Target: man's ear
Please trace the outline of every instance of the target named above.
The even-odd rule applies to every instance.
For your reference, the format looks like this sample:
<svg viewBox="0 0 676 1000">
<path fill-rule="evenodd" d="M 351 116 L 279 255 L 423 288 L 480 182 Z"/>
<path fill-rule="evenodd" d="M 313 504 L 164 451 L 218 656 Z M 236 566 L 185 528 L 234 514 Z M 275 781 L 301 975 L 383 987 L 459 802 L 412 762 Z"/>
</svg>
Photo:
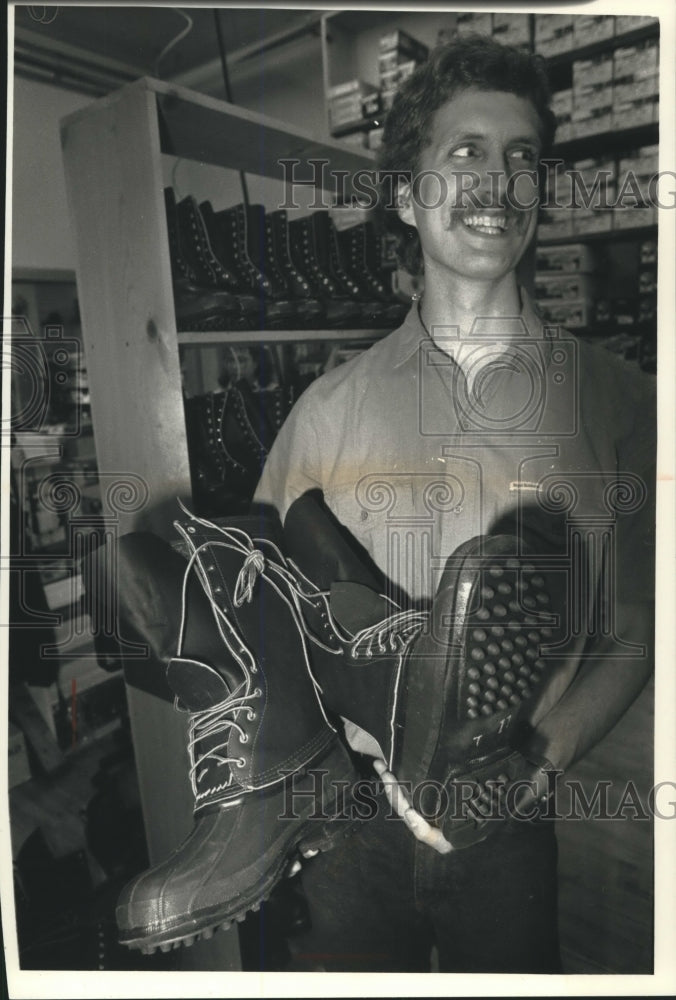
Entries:
<svg viewBox="0 0 676 1000">
<path fill-rule="evenodd" d="M 403 222 L 411 226 L 416 227 L 415 219 L 413 209 L 410 183 L 400 183 L 397 190 L 397 209 L 399 217 Z"/>
</svg>

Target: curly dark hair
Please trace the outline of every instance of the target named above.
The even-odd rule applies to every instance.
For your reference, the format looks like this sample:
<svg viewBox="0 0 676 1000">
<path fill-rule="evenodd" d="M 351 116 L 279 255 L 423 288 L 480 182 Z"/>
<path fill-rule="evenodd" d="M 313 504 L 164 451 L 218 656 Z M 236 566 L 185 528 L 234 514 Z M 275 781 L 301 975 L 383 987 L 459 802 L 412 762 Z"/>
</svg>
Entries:
<svg viewBox="0 0 676 1000">
<path fill-rule="evenodd" d="M 487 36 L 467 35 L 434 49 L 427 60 L 401 86 L 386 119 L 378 161 L 378 171 L 383 172 L 400 171 L 413 174 L 417 167 L 421 152 L 429 142 L 431 122 L 436 111 L 450 100 L 458 91 L 469 87 L 511 93 L 531 101 L 540 119 L 543 155 L 547 155 L 554 139 L 555 117 L 550 107 L 551 93 L 542 57 L 498 42 Z M 393 206 L 389 181 L 381 182 L 379 203 L 382 224 L 396 237 L 397 253 L 400 264 L 413 275 L 421 274 L 423 269 L 422 251 L 417 229 L 402 222 Z"/>
</svg>

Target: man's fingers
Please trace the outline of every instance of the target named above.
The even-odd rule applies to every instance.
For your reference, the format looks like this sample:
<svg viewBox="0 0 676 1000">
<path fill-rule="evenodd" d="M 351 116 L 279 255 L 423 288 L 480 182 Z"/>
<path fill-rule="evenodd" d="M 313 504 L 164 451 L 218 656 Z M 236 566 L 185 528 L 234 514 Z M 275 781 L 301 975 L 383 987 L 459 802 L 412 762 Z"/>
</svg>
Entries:
<svg viewBox="0 0 676 1000">
<path fill-rule="evenodd" d="M 395 776 L 388 769 L 384 760 L 374 759 L 374 768 L 383 782 L 385 793 L 388 801 L 395 811 L 404 821 L 415 837 L 421 842 L 426 844 L 441 854 L 449 853 L 452 849 L 452 845 L 446 840 L 441 831 L 432 827 L 411 805 L 402 786 L 398 783 Z"/>
<path fill-rule="evenodd" d="M 374 768 L 383 781 L 385 793 L 390 804 L 401 818 L 405 818 L 406 811 L 411 808 L 410 804 L 403 788 L 397 781 L 394 775 L 388 769 L 385 761 L 376 758 L 374 761 Z"/>
<path fill-rule="evenodd" d="M 412 806 L 406 812 L 404 819 L 416 838 L 441 854 L 449 853 L 453 849 L 452 845 L 448 842 L 440 830 L 431 826 Z"/>
</svg>

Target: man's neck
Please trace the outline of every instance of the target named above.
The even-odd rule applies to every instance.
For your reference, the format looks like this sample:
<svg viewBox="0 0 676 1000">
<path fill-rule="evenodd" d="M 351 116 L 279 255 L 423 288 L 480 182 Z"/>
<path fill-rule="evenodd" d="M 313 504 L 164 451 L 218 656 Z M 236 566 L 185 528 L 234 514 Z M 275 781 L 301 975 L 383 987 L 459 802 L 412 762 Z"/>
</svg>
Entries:
<svg viewBox="0 0 676 1000">
<path fill-rule="evenodd" d="M 460 341 L 471 339 L 483 320 L 515 319 L 521 315 L 522 305 L 516 274 L 512 272 L 498 282 L 442 282 L 426 279 L 424 293 L 420 306 L 420 317 L 426 329 L 442 350 L 446 350 L 449 334 Z M 513 324 L 505 324 L 500 339 L 510 340 L 513 335 Z"/>
<path fill-rule="evenodd" d="M 468 383 L 468 388 L 471 393 L 475 380 L 485 364 L 495 364 L 499 357 L 508 352 L 510 343 L 522 330 L 518 320 L 522 312 L 521 296 L 514 273 L 501 283 L 486 283 L 483 287 L 465 282 L 460 288 L 452 289 L 446 284 L 432 283 L 431 288 L 426 287 L 419 308 L 421 321 L 438 348 L 453 358 L 463 371 Z"/>
</svg>

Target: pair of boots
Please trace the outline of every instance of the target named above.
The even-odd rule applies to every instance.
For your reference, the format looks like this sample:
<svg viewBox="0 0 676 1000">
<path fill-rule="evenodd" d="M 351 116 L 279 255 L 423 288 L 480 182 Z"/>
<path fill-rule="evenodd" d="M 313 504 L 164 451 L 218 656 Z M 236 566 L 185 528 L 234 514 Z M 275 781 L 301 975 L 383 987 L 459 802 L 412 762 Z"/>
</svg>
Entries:
<svg viewBox="0 0 676 1000">
<path fill-rule="evenodd" d="M 188 944 L 255 911 L 291 867 L 349 835 L 360 814 L 354 792 L 360 778 L 339 732 L 341 720 L 386 776 L 395 773 L 413 803 L 418 835 L 442 850 L 470 846 L 497 830 L 519 803 L 519 815 L 530 815 L 548 796 L 548 764 L 519 749 L 524 703 L 531 705 L 554 671 L 544 645 L 556 646 L 565 597 L 556 573 L 525 559 L 512 536 L 481 537 L 463 545 L 448 561 L 430 614 L 399 609 L 382 595 L 384 580 L 355 552 L 319 497 L 308 493 L 291 506 L 283 529 L 264 516 L 232 519 L 222 526 L 191 516 L 177 524 L 186 557 L 155 536 L 139 533 L 121 539 L 119 572 L 122 616 L 163 665 L 178 708 L 189 712 L 188 750 L 196 820 L 191 835 L 166 861 L 134 879 L 121 894 L 116 915 L 123 944 L 148 952 Z M 165 613 L 149 623 L 143 610 L 149 601 Z"/>
</svg>

